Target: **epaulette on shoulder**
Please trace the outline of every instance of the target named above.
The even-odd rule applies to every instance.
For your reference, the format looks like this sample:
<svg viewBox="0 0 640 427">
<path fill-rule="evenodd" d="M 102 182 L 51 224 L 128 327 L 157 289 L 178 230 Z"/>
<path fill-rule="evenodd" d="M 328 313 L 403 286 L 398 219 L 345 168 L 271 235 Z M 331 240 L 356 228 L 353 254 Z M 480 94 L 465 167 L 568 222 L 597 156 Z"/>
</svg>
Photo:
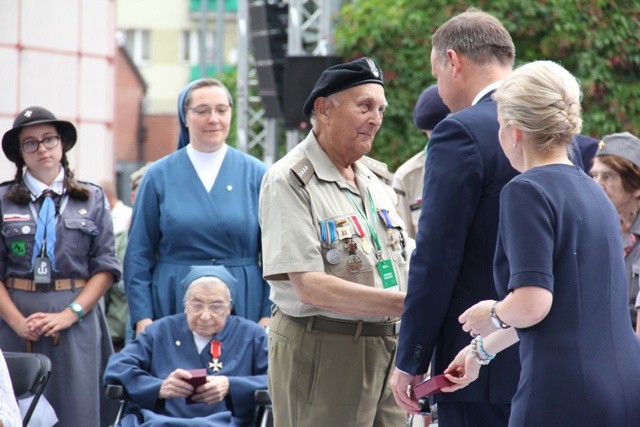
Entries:
<svg viewBox="0 0 640 427">
<path fill-rule="evenodd" d="M 94 182 L 81 180 L 77 180 L 78 183 L 80 184 L 94 187 L 99 188 L 101 189 L 102 187 L 96 183 Z"/>
<path fill-rule="evenodd" d="M 292 166 L 290 170 L 297 179 L 302 186 L 306 185 L 314 174 L 314 169 L 313 165 L 309 159 L 305 157 Z"/>
<path fill-rule="evenodd" d="M 384 163 L 369 157 L 363 156 L 361 160 L 371 171 L 383 180 L 388 184 L 392 183 L 393 176 L 389 171 L 387 165 Z"/>
</svg>

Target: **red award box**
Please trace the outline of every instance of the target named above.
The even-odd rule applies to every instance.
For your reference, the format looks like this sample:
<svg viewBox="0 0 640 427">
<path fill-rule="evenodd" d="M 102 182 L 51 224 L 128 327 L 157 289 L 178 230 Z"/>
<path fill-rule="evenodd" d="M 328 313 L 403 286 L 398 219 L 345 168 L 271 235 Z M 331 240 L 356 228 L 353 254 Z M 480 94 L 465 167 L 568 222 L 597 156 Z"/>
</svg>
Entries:
<svg viewBox="0 0 640 427">
<path fill-rule="evenodd" d="M 431 396 L 440 392 L 441 388 L 449 386 L 454 384 L 446 378 L 443 373 L 441 374 L 430 378 L 413 387 L 412 390 L 413 398 L 418 399 Z"/>
<path fill-rule="evenodd" d="M 207 379 L 207 370 L 203 368 L 199 369 L 187 370 L 192 375 L 191 379 L 185 380 L 190 384 L 196 389 L 200 386 L 206 383 Z M 186 404 L 196 403 L 191 400 L 191 396 L 186 396 Z"/>
</svg>

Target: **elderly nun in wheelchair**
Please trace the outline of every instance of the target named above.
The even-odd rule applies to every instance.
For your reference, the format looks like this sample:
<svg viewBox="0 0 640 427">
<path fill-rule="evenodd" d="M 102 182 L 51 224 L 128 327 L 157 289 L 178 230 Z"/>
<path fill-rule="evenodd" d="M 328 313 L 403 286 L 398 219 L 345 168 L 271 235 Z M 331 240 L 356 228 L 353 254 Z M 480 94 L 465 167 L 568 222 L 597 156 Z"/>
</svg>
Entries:
<svg viewBox="0 0 640 427">
<path fill-rule="evenodd" d="M 104 375 L 105 384 L 122 384 L 135 407 L 121 421 L 122 426 L 146 426 L 161 425 L 184 426 L 248 426 L 253 423 L 254 391 L 267 388 L 267 336 L 263 328 L 254 322 L 230 314 L 236 281 L 223 266 L 193 266 L 182 283 L 186 288 L 184 300 L 185 312 L 156 320 L 135 340 L 111 357 Z"/>
</svg>

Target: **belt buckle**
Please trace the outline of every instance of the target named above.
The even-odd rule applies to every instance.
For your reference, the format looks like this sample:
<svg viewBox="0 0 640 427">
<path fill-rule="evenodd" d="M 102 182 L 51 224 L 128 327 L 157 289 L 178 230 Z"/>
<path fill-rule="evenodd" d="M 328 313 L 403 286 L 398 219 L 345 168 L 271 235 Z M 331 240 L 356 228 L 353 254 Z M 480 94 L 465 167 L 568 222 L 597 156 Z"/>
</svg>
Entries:
<svg viewBox="0 0 640 427">
<path fill-rule="evenodd" d="M 49 281 L 51 282 L 43 283 L 35 283 L 36 287 L 36 292 L 40 292 L 45 293 L 52 291 L 55 287 L 54 281 Z"/>
<path fill-rule="evenodd" d="M 399 335 L 400 331 L 401 321 L 397 321 L 394 325 L 394 335 Z"/>
</svg>

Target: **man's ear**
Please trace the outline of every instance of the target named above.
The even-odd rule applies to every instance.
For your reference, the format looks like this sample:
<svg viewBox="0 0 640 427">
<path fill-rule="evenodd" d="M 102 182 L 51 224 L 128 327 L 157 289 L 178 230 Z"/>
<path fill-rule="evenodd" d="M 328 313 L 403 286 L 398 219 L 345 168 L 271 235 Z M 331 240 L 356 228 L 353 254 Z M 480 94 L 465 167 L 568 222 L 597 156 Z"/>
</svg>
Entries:
<svg viewBox="0 0 640 427">
<path fill-rule="evenodd" d="M 461 71 L 463 63 L 461 56 L 455 51 L 453 49 L 449 49 L 447 52 L 447 59 L 449 63 L 448 66 L 450 66 L 454 69 L 452 71 L 454 76 L 457 76 Z"/>
<path fill-rule="evenodd" d="M 314 102 L 314 106 L 316 113 L 316 117 L 322 119 L 328 117 L 329 110 L 331 106 L 328 97 L 317 97 Z"/>
</svg>

